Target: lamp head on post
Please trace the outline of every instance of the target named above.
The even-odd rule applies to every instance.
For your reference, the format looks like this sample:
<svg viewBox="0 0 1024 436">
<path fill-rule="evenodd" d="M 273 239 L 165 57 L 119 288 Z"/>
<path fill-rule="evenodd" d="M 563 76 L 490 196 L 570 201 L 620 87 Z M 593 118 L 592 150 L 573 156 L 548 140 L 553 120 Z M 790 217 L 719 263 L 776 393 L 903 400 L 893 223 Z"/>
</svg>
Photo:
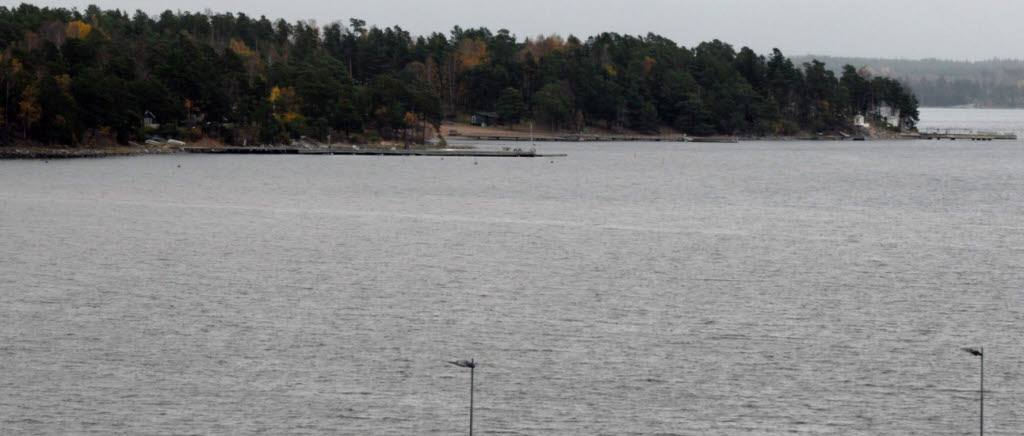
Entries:
<svg viewBox="0 0 1024 436">
<path fill-rule="evenodd" d="M 978 356 L 980 359 L 980 373 L 979 404 L 979 434 L 984 435 L 984 352 L 983 347 L 973 348 L 963 347 L 962 350 L 974 356 Z"/>
<path fill-rule="evenodd" d="M 975 356 L 983 356 L 983 351 L 979 349 L 975 348 L 971 348 L 965 347 L 960 349 L 971 354 Z"/>
<path fill-rule="evenodd" d="M 452 361 L 448 361 L 448 363 L 461 367 L 470 368 L 471 370 L 470 398 L 470 407 L 469 430 L 469 435 L 472 436 L 473 432 L 473 390 L 474 392 L 473 383 L 473 376 L 475 365 L 475 363 L 473 359 L 468 360 L 462 359 L 460 360 Z"/>
<path fill-rule="evenodd" d="M 473 359 L 467 360 L 462 359 L 464 360 L 451 361 L 447 362 L 449 363 L 457 366 L 471 368 L 475 368 L 475 364 Z"/>
</svg>

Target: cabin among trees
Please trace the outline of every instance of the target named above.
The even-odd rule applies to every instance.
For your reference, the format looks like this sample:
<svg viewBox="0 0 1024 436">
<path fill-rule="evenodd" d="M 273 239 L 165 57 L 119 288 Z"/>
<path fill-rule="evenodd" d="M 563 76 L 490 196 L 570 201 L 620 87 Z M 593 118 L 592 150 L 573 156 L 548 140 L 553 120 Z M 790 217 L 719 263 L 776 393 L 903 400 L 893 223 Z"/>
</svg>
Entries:
<svg viewBox="0 0 1024 436">
<path fill-rule="evenodd" d="M 146 129 L 155 129 L 159 127 L 159 125 L 156 121 L 155 115 L 151 112 L 147 110 L 143 114 L 143 127 Z"/>
<path fill-rule="evenodd" d="M 399 26 L 380 28 L 357 19 L 322 24 L 312 21 L 289 22 L 245 15 L 165 11 L 157 16 L 119 10 L 42 8 L 23 3 L 16 7 L 0 6 L 0 138 L 27 139 L 47 143 L 84 144 L 105 136 L 121 142 L 144 139 L 147 134 L 194 139 L 206 136 L 231 144 L 278 143 L 304 136 L 323 140 L 330 136 L 358 142 L 378 138 L 420 142 L 444 120 L 462 114 L 488 125 L 532 120 L 555 129 L 578 131 L 589 125 L 654 134 L 666 126 L 690 134 L 768 135 L 840 129 L 851 125 L 855 113 L 877 118 L 882 107 L 895 108 L 899 128 L 913 128 L 917 120 L 917 101 L 908 89 L 892 78 L 872 77 L 847 65 L 839 77 L 816 60 L 796 66 L 778 50 L 763 55 L 716 40 L 686 48 L 655 34 L 638 36 L 604 33 L 583 39 L 551 35 L 519 39 L 509 31 L 454 27 L 450 32 L 413 36 Z"/>
<path fill-rule="evenodd" d="M 496 126 L 504 124 L 501 116 L 495 112 L 474 112 L 470 119 L 470 124 L 485 127 Z"/>
</svg>

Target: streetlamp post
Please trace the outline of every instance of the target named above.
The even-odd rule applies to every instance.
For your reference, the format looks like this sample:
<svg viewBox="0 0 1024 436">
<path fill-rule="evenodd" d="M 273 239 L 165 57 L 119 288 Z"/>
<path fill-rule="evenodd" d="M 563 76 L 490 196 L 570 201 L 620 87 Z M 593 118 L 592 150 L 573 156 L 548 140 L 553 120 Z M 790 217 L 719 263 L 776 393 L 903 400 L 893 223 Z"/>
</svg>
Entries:
<svg viewBox="0 0 1024 436">
<path fill-rule="evenodd" d="M 979 427 L 979 434 L 983 436 L 984 432 L 984 358 L 983 347 L 977 348 L 962 348 L 962 350 L 980 358 L 980 404 Z"/>
<path fill-rule="evenodd" d="M 470 406 L 469 431 L 469 435 L 472 436 L 473 432 L 473 403 L 474 381 L 474 375 L 475 363 L 473 359 L 468 360 L 464 360 L 450 361 L 448 363 L 458 366 L 470 368 L 471 372 Z"/>
</svg>

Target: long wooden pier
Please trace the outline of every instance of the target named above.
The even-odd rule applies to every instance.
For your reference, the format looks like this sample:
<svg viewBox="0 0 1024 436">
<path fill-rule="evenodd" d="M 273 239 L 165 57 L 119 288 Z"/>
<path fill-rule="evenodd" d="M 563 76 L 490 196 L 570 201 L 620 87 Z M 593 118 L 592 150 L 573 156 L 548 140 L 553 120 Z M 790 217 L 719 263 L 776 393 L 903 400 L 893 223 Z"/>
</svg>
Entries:
<svg viewBox="0 0 1024 436">
<path fill-rule="evenodd" d="M 943 140 L 941 139 L 956 140 L 988 141 L 995 140 L 1017 140 L 1016 134 L 1010 133 L 965 132 L 961 133 L 937 132 L 918 132 L 919 139 L 936 140 Z"/>
<path fill-rule="evenodd" d="M 339 148 L 317 149 L 304 149 L 292 147 L 183 147 L 181 150 L 192 153 L 238 154 L 291 154 L 314 155 L 358 155 L 421 156 L 464 157 L 563 157 L 567 154 L 555 153 L 539 153 L 534 150 L 488 150 L 466 149 L 410 149 L 388 148 Z"/>
<path fill-rule="evenodd" d="M 533 137 L 513 135 L 469 135 L 447 136 L 448 141 L 464 140 L 487 141 L 504 141 L 557 142 L 633 142 L 637 141 L 650 142 L 698 142 L 721 143 L 734 143 L 739 141 L 734 137 L 696 137 L 684 135 L 601 135 L 572 134 L 561 136 L 541 136 Z"/>
</svg>

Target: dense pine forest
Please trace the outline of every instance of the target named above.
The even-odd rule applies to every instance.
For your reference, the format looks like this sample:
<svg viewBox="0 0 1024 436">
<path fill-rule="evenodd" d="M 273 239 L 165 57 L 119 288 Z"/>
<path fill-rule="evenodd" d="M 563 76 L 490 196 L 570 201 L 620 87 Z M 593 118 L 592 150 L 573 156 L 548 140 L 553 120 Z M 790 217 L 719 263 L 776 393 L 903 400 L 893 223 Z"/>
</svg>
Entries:
<svg viewBox="0 0 1024 436">
<path fill-rule="evenodd" d="M 397 26 L 380 29 L 357 19 L 321 25 L 311 21 L 288 22 L 228 13 L 164 12 L 158 16 L 116 10 L 45 8 L 24 4 L 14 8 L 0 7 L 0 143 L 24 140 L 63 145 L 92 144 L 103 138 L 124 143 L 154 135 L 194 140 L 205 136 L 231 144 L 279 143 L 303 137 L 346 139 L 357 142 L 380 138 L 419 142 L 445 119 L 456 119 L 474 111 L 496 112 L 508 123 L 530 120 L 553 129 L 582 131 L 589 126 L 653 134 L 667 128 L 695 135 L 784 135 L 849 128 L 855 113 L 880 120 L 883 110 L 897 109 L 900 128 L 913 128 L 918 116 L 915 96 L 892 77 L 872 76 L 847 64 L 838 75 L 815 59 L 797 66 L 777 49 L 766 56 L 716 40 L 688 49 L 658 35 L 634 36 L 605 33 L 582 40 L 575 37 L 541 36 L 521 40 L 506 30 L 455 27 L 447 34 L 413 35 Z"/>
</svg>

